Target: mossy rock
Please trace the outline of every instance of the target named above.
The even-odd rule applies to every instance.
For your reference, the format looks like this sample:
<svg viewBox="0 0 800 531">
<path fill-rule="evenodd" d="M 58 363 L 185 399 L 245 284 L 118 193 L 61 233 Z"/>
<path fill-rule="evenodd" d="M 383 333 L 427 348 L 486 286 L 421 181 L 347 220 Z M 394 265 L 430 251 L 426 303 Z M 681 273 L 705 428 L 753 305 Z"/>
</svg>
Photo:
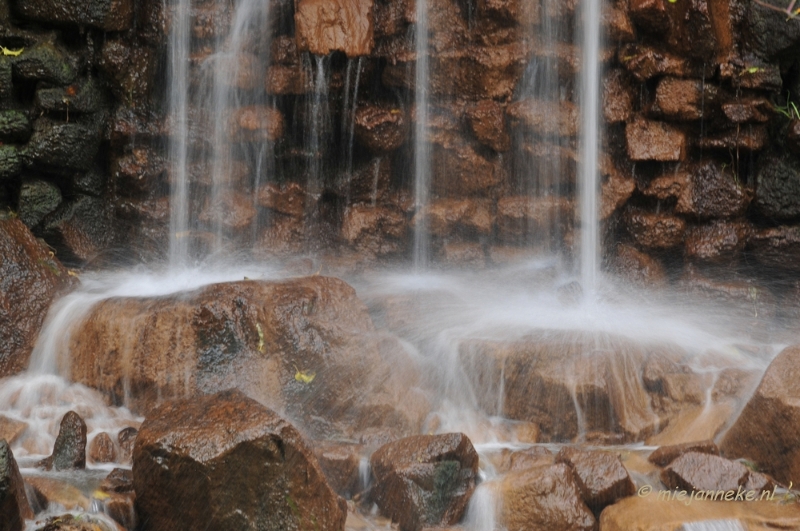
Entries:
<svg viewBox="0 0 800 531">
<path fill-rule="evenodd" d="M 35 105 L 42 110 L 53 112 L 78 113 L 96 113 L 108 104 L 106 96 L 97 83 L 93 78 L 86 78 L 66 87 L 44 88 L 38 90 L 36 94 Z"/>
<path fill-rule="evenodd" d="M 21 54 L 12 59 L 14 75 L 22 79 L 42 81 L 56 85 L 68 85 L 76 79 L 76 72 L 66 56 L 50 43 L 44 42 L 29 48 L 25 48 Z"/>
<path fill-rule="evenodd" d="M 16 176 L 20 173 L 22 166 L 16 147 L 8 145 L 0 145 L 0 179 L 5 179 Z"/>
<path fill-rule="evenodd" d="M 31 124 L 27 117 L 23 112 L 14 110 L 8 111 L 0 111 L 0 141 L 5 142 L 23 142 L 29 138 L 31 133 Z"/>
</svg>

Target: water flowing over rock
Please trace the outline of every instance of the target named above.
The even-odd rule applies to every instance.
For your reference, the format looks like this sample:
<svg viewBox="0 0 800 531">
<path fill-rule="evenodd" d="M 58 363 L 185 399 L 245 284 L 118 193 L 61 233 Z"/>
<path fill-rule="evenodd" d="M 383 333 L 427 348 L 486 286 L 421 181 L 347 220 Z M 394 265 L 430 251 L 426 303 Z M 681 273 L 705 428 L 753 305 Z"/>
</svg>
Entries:
<svg viewBox="0 0 800 531">
<path fill-rule="evenodd" d="M 87 427 L 83 419 L 73 411 L 69 411 L 61 420 L 59 431 L 54 447 L 52 455 L 38 464 L 48 470 L 53 469 L 57 471 L 85 468 L 86 461 Z"/>
<path fill-rule="evenodd" d="M 399 440 L 383 446 L 373 454 L 370 461 L 374 478 L 374 484 L 371 495 L 383 513 L 397 523 L 402 531 L 419 531 L 425 527 L 457 524 L 465 510 L 469 499 L 475 487 L 478 465 L 478 456 L 468 438 L 464 434 L 453 433 L 441 435 L 421 435 Z"/>
<path fill-rule="evenodd" d="M 16 462 L 6 439 L 0 439 L 0 514 L 2 518 L 0 522 L 0 531 L 20 531 L 24 529 L 25 519 L 30 519 L 34 516 L 25 493 L 25 487 Z"/>
<path fill-rule="evenodd" d="M 98 304 L 74 330 L 70 348 L 72 378 L 107 393 L 118 403 L 127 402 L 145 412 L 163 399 L 217 391 L 235 385 L 272 408 L 302 422 L 304 427 L 321 439 L 338 435 L 357 438 L 364 430 L 385 429 L 400 436 L 416 433 L 427 412 L 427 400 L 414 388 L 418 383 L 401 376 L 384 357 L 388 343 L 377 334 L 364 306 L 351 287 L 338 279 L 316 276 L 280 281 L 244 281 L 212 285 L 186 294 L 156 298 L 109 299 Z"/>
<path fill-rule="evenodd" d="M 747 404 L 736 422 L 727 433 L 720 446 L 723 455 L 732 458 L 744 457 L 756 463 L 759 469 L 773 476 L 777 481 L 787 484 L 800 475 L 800 436 L 794 428 L 800 411 L 795 403 L 798 396 L 797 385 L 800 362 L 800 347 L 793 346 L 785 349 L 773 360 L 764 375 L 754 395 Z"/>
<path fill-rule="evenodd" d="M 328 485 L 313 453 L 297 430 L 273 412 L 237 391 L 225 391 L 218 394 L 167 403 L 156 409 L 144 421 L 135 445 L 133 471 L 137 510 L 146 531 L 171 531 L 182 528 L 202 528 L 211 531 L 234 529 L 250 530 L 265 529 L 297 530 L 317 528 L 334 531 L 343 531 L 347 506 Z"/>
<path fill-rule="evenodd" d="M 666 466 L 682 455 L 689 452 L 702 453 L 719 456 L 720 451 L 716 444 L 710 440 L 662 446 L 656 450 L 648 457 L 648 461 L 662 467 Z"/>
<path fill-rule="evenodd" d="M 608 434 L 618 434 L 625 438 L 637 439 L 653 430 L 657 421 L 650 408 L 649 399 L 640 379 L 640 371 L 646 357 L 646 348 L 619 337 L 577 332 L 544 331 L 515 341 L 466 340 L 458 347 L 462 365 L 472 380 L 479 404 L 487 411 L 495 413 L 499 402 L 503 405 L 500 414 L 508 418 L 539 423 L 544 440 L 566 440 L 595 431 Z"/>
<path fill-rule="evenodd" d="M 50 304 L 58 294 L 73 284 L 74 280 L 58 260 L 36 239 L 19 219 L 0 219 L 0 256 L 4 257 L 0 265 L 0 377 L 23 371 L 27 366 L 31 351 Z"/>
</svg>

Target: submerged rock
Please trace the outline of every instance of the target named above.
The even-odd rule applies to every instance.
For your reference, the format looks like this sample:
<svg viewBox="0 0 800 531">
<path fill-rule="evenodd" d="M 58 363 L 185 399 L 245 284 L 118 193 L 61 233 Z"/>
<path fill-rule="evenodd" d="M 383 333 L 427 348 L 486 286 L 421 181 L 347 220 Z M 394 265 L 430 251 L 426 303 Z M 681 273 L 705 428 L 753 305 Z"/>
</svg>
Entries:
<svg viewBox="0 0 800 531">
<path fill-rule="evenodd" d="M 70 348 L 72 379 L 103 391 L 119 403 L 125 398 L 124 391 L 128 385 L 132 395 L 127 398 L 134 407 L 145 412 L 164 399 L 210 393 L 234 386 L 298 421 L 319 440 L 338 436 L 357 439 L 365 429 L 386 429 L 398 436 L 416 433 L 428 411 L 427 401 L 415 389 L 414 371 L 397 371 L 388 357 L 386 338 L 377 334 L 366 308 L 349 285 L 335 278 L 314 276 L 278 281 L 243 281 L 211 285 L 187 293 L 155 298 L 116 298 L 100 302 L 73 331 Z"/>
<path fill-rule="evenodd" d="M 29 357 L 51 302 L 60 292 L 72 284 L 74 280 L 60 263 L 31 233 L 19 219 L 0 219 L 0 255 L 3 259 L 0 263 L 0 376 L 7 376 L 24 370 L 28 365 Z"/>
<path fill-rule="evenodd" d="M 800 372 L 800 347 L 792 346 L 783 350 L 770 364 L 753 396 L 747 404 L 736 422 L 726 434 L 720 445 L 723 455 L 732 458 L 746 458 L 756 463 L 759 470 L 768 473 L 780 482 L 786 484 L 800 477 L 800 435 L 795 428 L 800 422 L 800 407 L 798 407 Z"/>
<path fill-rule="evenodd" d="M 152 412 L 142 425 L 134 451 L 133 477 L 137 509 L 145 531 L 173 531 L 177 529 L 205 529 L 209 531 L 279 529 L 288 531 L 306 529 L 343 531 L 346 517 L 346 502 L 336 495 L 327 483 L 316 459 L 305 441 L 294 427 L 270 410 L 235 389 L 212 395 L 166 403 Z"/>
<path fill-rule="evenodd" d="M 475 486 L 478 468 L 478 455 L 467 437 L 459 433 L 438 435 L 420 435 L 399 440 L 383 446 L 373 454 L 370 461 L 374 478 L 374 485 L 371 492 L 372 498 L 384 514 L 399 524 L 401 531 L 418 531 L 429 526 L 437 527 L 456 524 L 463 514 Z"/>
<path fill-rule="evenodd" d="M 27 498 L 22 477 L 8 443 L 5 439 L 0 439 L 0 531 L 22 531 L 25 526 L 24 519 L 31 519 L 34 515 Z"/>
<path fill-rule="evenodd" d="M 69 411 L 61 420 L 59 431 L 54 447 L 52 455 L 39 463 L 38 465 L 48 470 L 62 470 L 81 469 L 85 468 L 86 460 L 87 427 L 83 419 L 73 411 Z"/>
</svg>

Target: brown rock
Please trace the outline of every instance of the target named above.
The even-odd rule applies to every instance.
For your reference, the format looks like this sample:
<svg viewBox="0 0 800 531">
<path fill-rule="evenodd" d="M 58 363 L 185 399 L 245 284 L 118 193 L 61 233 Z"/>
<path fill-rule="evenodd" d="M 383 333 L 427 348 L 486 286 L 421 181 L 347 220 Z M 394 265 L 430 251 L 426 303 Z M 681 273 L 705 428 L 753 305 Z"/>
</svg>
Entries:
<svg viewBox="0 0 800 531">
<path fill-rule="evenodd" d="M 135 493 L 129 492 L 123 494 L 117 493 L 113 493 L 106 499 L 102 501 L 102 509 L 103 513 L 112 519 L 124 529 L 128 531 L 135 531 L 137 528 L 137 521 L 135 509 Z M 96 531 L 93 528 L 87 531 Z"/>
<path fill-rule="evenodd" d="M 800 418 L 800 410 L 797 406 L 799 394 L 797 388 L 800 366 L 800 347 L 792 346 L 783 350 L 769 365 L 754 395 L 747 404 L 736 422 L 726 434 L 720 445 L 723 455 L 732 458 L 744 457 L 755 462 L 759 470 L 771 475 L 779 482 L 786 484 L 800 476 L 800 435 L 795 428 Z"/>
<path fill-rule="evenodd" d="M 384 156 L 379 156 L 364 164 L 356 165 L 350 172 L 346 171 L 339 173 L 331 189 L 333 193 L 345 199 L 348 204 L 366 203 L 372 206 L 391 203 L 392 165 L 392 157 Z"/>
<path fill-rule="evenodd" d="M 490 211 L 490 204 L 486 201 L 467 199 L 442 199 L 433 202 L 414 216 L 413 224 L 425 222 L 430 234 L 441 237 L 460 235 L 468 237 L 487 236 L 492 232 L 494 219 Z"/>
<path fill-rule="evenodd" d="M 342 51 L 349 57 L 369 55 L 372 51 L 374 45 L 373 8 L 374 4 L 372 0 L 347 1 L 343 0 L 299 0 L 295 7 L 295 21 L 297 46 L 300 51 L 308 51 L 316 55 L 327 55 L 333 51 Z"/>
<path fill-rule="evenodd" d="M 617 252 L 616 258 L 614 262 L 617 272 L 628 280 L 645 287 L 654 287 L 665 286 L 667 277 L 665 270 L 662 264 L 657 260 L 648 254 L 644 253 L 629 245 L 621 244 L 616 246 Z"/>
<path fill-rule="evenodd" d="M 2 514 L 2 521 L 0 521 L 0 531 L 22 531 L 25 527 L 25 519 L 32 519 L 34 515 L 27 498 L 22 477 L 8 443 L 5 439 L 0 439 L 0 514 Z"/>
<path fill-rule="evenodd" d="M 133 448 L 138 431 L 137 428 L 129 427 L 124 428 L 118 433 L 117 440 L 120 450 L 120 462 L 127 462 L 131 459 Z"/>
<path fill-rule="evenodd" d="M 387 207 L 373 207 L 362 205 L 357 205 L 347 209 L 344 215 L 341 232 L 343 239 L 358 249 L 368 251 L 377 256 L 392 254 L 400 251 L 405 242 L 408 230 L 408 223 L 404 214 L 395 208 Z"/>
<path fill-rule="evenodd" d="M 464 266 L 469 265 L 478 268 L 485 266 L 486 262 L 486 258 L 482 244 L 475 242 L 456 242 L 448 241 L 443 244 L 439 254 L 444 263 Z"/>
<path fill-rule="evenodd" d="M 151 412 L 142 426 L 134 450 L 133 478 L 137 509 L 140 517 L 152 531 L 197 528 L 217 530 L 234 528 L 252 530 L 261 529 L 268 525 L 283 529 L 319 528 L 344 531 L 346 504 L 328 485 L 314 455 L 298 431 L 275 413 L 234 389 L 215 394 L 167 403 Z"/>
<path fill-rule="evenodd" d="M 231 26 L 233 12 L 223 4 L 215 2 L 209 2 L 192 6 L 191 13 L 191 29 L 193 37 L 200 39 L 207 39 L 222 38 L 226 37 Z M 175 20 L 176 14 L 170 13 L 171 17 L 170 22 L 170 26 L 178 22 Z"/>
<path fill-rule="evenodd" d="M 503 501 L 499 516 L 499 522 L 509 531 L 526 531 L 532 529 L 545 529 L 553 531 L 593 531 L 597 528 L 594 516 L 581 499 L 579 488 L 569 467 L 565 464 L 557 464 L 552 466 L 540 466 L 510 473 L 502 477 L 498 488 L 499 496 Z"/>
<path fill-rule="evenodd" d="M 656 418 L 650 409 L 648 396 L 638 375 L 645 358 L 645 348 L 620 337 L 602 336 L 577 332 L 541 331 L 517 341 L 472 340 L 463 342 L 459 347 L 459 360 L 471 379 L 478 404 L 487 411 L 497 411 L 498 397 L 502 391 L 502 416 L 511 419 L 538 423 L 541 430 L 541 441 L 565 441 L 578 435 L 578 417 L 582 415 L 586 431 L 620 434 L 629 439 L 639 439 L 654 428 Z"/>
<path fill-rule="evenodd" d="M 718 133 L 710 134 L 702 138 L 698 143 L 701 148 L 706 149 L 721 150 L 725 152 L 733 150 L 756 151 L 762 150 L 769 140 L 769 135 L 766 127 L 761 125 L 745 128 L 734 128 Z"/>
<path fill-rule="evenodd" d="M 132 26 L 135 3 L 130 0 L 114 0 L 110 1 L 94 0 L 31 0 L 19 3 L 16 7 L 18 14 L 25 18 L 48 24 L 81 26 L 88 25 L 93 26 L 101 30 L 110 32 L 127 30 Z"/>
<path fill-rule="evenodd" d="M 103 42 L 98 68 L 106 75 L 112 92 L 117 101 L 129 102 L 138 101 L 146 101 L 155 89 L 158 70 L 158 53 L 155 49 L 139 43 L 135 46 L 120 37 L 111 37 Z"/>
<path fill-rule="evenodd" d="M 514 471 L 523 470 L 540 466 L 549 466 L 555 464 L 554 456 L 547 448 L 540 446 L 533 446 L 527 449 L 512 452 L 509 457 L 509 470 Z"/>
<path fill-rule="evenodd" d="M 607 4 L 603 6 L 603 21 L 607 29 L 608 38 L 610 42 L 630 42 L 636 40 L 636 33 L 628 11 L 623 5 L 617 6 Z"/>
<path fill-rule="evenodd" d="M 679 374 L 667 374 L 662 377 L 662 384 L 664 393 L 674 402 L 681 404 L 703 404 L 706 398 L 705 387 L 703 379 L 700 375 L 692 373 L 681 373 Z"/>
<path fill-rule="evenodd" d="M 504 21 L 511 22 L 524 26 L 531 26 L 539 24 L 541 15 L 541 8 L 538 2 L 527 2 L 523 0 L 480 0 L 478 4 L 478 11 L 482 16 L 494 18 Z"/>
<path fill-rule="evenodd" d="M 36 465 L 49 470 L 53 469 L 57 471 L 61 470 L 84 469 L 86 458 L 87 427 L 82 418 L 73 411 L 69 411 L 61 420 L 59 432 L 55 442 L 52 455 Z"/>
<path fill-rule="evenodd" d="M 499 152 L 503 152 L 508 151 L 511 147 L 511 141 L 505 119 L 505 114 L 502 106 L 493 100 L 482 100 L 467 109 L 467 115 L 471 129 L 478 141 L 487 146 Z"/>
<path fill-rule="evenodd" d="M 621 47 L 618 53 L 618 58 L 620 62 L 638 81 L 643 82 L 656 76 L 669 75 L 680 77 L 688 77 L 695 74 L 698 78 L 702 72 L 695 72 L 686 59 L 648 46 L 637 44 L 628 44 Z"/>
<path fill-rule="evenodd" d="M 114 468 L 102 482 L 99 488 L 105 492 L 111 493 L 115 492 L 118 493 L 133 492 L 133 473 L 131 470 L 119 468 Z"/>
<path fill-rule="evenodd" d="M 740 463 L 728 460 L 718 456 L 699 452 L 686 452 L 669 464 L 661 473 L 661 479 L 669 489 L 683 489 L 689 491 L 709 490 L 718 491 L 736 490 L 746 483 L 749 472 L 747 468 Z"/>
<path fill-rule="evenodd" d="M 303 251 L 306 247 L 306 230 L 304 220 L 299 218 L 277 214 L 274 214 L 270 220 L 269 226 L 263 230 L 259 237 L 257 245 L 257 250 L 268 257 L 294 255 Z"/>
<path fill-rule="evenodd" d="M 166 174 L 166 165 L 164 160 L 155 153 L 149 149 L 135 148 L 129 153 L 113 159 L 111 165 L 111 175 L 115 188 L 115 192 L 124 197 L 140 197 L 151 193 L 158 185 L 163 183 L 163 179 Z"/>
<path fill-rule="evenodd" d="M 111 463 L 116 461 L 116 448 L 110 436 L 106 432 L 102 432 L 94 437 L 89 448 L 89 459 L 95 463 Z"/>
<path fill-rule="evenodd" d="M 240 108 L 232 111 L 229 121 L 229 132 L 233 140 L 243 142 L 274 141 L 278 139 L 283 135 L 284 125 L 283 115 L 276 109 L 264 106 L 250 106 Z"/>
<path fill-rule="evenodd" d="M 420 435 L 406 438 L 384 445 L 373 454 L 370 460 L 374 481 L 372 496 L 383 514 L 395 521 L 403 531 L 418 531 L 427 526 L 440 526 L 453 525 L 461 519 L 474 488 L 478 470 L 478 455 L 467 437 L 459 433 L 438 435 Z"/>
<path fill-rule="evenodd" d="M 29 357 L 51 302 L 60 292 L 73 284 L 73 279 L 61 264 L 31 233 L 19 219 L 0 219 L 0 256 L 4 257 L 0 265 L 0 376 L 6 376 L 20 372 L 28 366 Z"/>
<path fill-rule="evenodd" d="M 714 85 L 704 84 L 701 80 L 683 79 L 672 77 L 665 77 L 660 80 L 656 90 L 652 111 L 663 116 L 668 119 L 682 121 L 688 121 L 706 118 L 716 99 L 718 90 Z"/>
<path fill-rule="evenodd" d="M 133 389 L 131 407 L 146 411 L 160 400 L 214 392 L 235 385 L 274 409 L 303 422 L 304 430 L 319 438 L 354 437 L 367 428 L 387 428 L 398 436 L 417 432 L 427 412 L 427 403 L 415 389 L 419 382 L 407 379 L 413 372 L 399 372 L 382 359 L 379 339 L 366 309 L 351 287 L 340 280 L 316 275 L 277 282 L 248 280 L 207 286 L 192 292 L 157 298 L 117 298 L 104 301 L 95 306 L 71 334 L 71 379 L 95 388 L 120 401 L 126 388 Z M 308 383 L 297 378 L 298 370 L 314 376 Z"/>
<path fill-rule="evenodd" d="M 749 473 L 748 480 L 744 486 L 744 490 L 756 492 L 759 496 L 765 491 L 772 493 L 776 486 L 772 479 L 768 476 L 751 470 Z"/>
<path fill-rule="evenodd" d="M 523 241 L 529 235 L 538 231 L 545 231 L 554 226 L 560 227 L 564 230 L 572 226 L 574 214 L 574 205 L 571 200 L 565 198 L 552 196 L 539 198 L 534 197 L 517 196 L 501 198 L 498 202 L 497 211 L 497 218 L 498 238 L 502 241 L 513 243 Z"/>
<path fill-rule="evenodd" d="M 313 80 L 311 75 L 305 70 L 301 64 L 287 65 L 275 64 L 268 67 L 265 85 L 265 89 L 268 94 L 275 95 L 300 95 L 309 93 L 313 91 Z"/>
<path fill-rule="evenodd" d="M 0 416 L 0 439 L 6 440 L 9 444 L 13 444 L 28 428 L 28 424 L 24 422 L 1 415 Z"/>
<path fill-rule="evenodd" d="M 402 109 L 376 105 L 361 105 L 356 109 L 354 131 L 355 137 L 362 145 L 377 153 L 392 151 L 403 145 L 407 140 L 409 129 L 409 121 Z"/>
<path fill-rule="evenodd" d="M 89 499 L 83 494 L 81 490 L 63 480 L 52 477 L 38 476 L 28 476 L 25 480 L 27 484 L 31 487 L 35 496 L 43 501 L 43 506 L 53 503 L 61 505 L 67 510 L 77 510 L 88 511 L 91 503 Z"/>
<path fill-rule="evenodd" d="M 600 220 L 606 220 L 618 209 L 626 203 L 633 193 L 636 187 L 633 177 L 612 169 L 610 173 L 603 181 L 601 185 L 601 191 Z"/>
<path fill-rule="evenodd" d="M 460 143 L 453 146 L 444 146 L 434 145 L 432 151 L 432 191 L 439 196 L 454 196 L 458 197 L 473 196 L 485 196 L 501 184 L 505 176 L 504 171 L 496 156 L 482 154 L 474 145 Z"/>
<path fill-rule="evenodd" d="M 740 280 L 721 281 L 704 275 L 692 266 L 686 266 L 681 282 L 684 288 L 689 293 L 727 306 L 744 318 L 751 319 L 767 319 L 775 315 L 776 303 L 774 295 L 767 289 L 752 281 Z"/>
<path fill-rule="evenodd" d="M 689 493 L 679 499 L 671 499 L 659 498 L 657 488 L 647 497 L 634 496 L 625 499 L 606 509 L 600 516 L 600 528 L 604 531 L 656 531 L 668 529 L 672 530 L 686 528 L 695 523 L 692 527 L 739 525 L 749 529 L 767 530 L 771 528 L 792 527 L 800 526 L 800 509 L 794 504 L 783 505 L 776 503 L 734 503 L 693 499 L 689 503 Z M 727 524 L 734 520 L 739 524 Z"/>
<path fill-rule="evenodd" d="M 40 527 L 41 531 L 119 531 L 119 527 L 114 524 L 109 524 L 105 518 L 87 514 L 83 514 L 76 516 L 70 513 L 62 515 L 48 517 L 43 522 L 44 526 Z"/>
<path fill-rule="evenodd" d="M 320 441 L 313 444 L 315 454 L 318 460 L 320 467 L 332 489 L 339 495 L 349 499 L 359 492 L 366 485 L 361 485 L 360 469 L 362 446 L 354 444 L 329 441 Z"/>
<path fill-rule="evenodd" d="M 744 123 L 763 123 L 769 121 L 771 115 L 773 111 L 771 104 L 764 98 L 740 98 L 731 102 L 723 103 L 721 107 L 724 115 L 730 121 L 737 124 Z"/>
<path fill-rule="evenodd" d="M 627 211 L 625 220 L 630 234 L 640 246 L 651 249 L 666 249 L 678 246 L 683 243 L 685 234 L 686 224 L 683 219 L 667 213 L 647 212 L 632 208 Z"/>
<path fill-rule="evenodd" d="M 744 68 L 738 72 L 738 82 L 742 88 L 770 91 L 779 91 L 782 86 L 782 78 L 779 66 L 776 64 L 767 64 L 754 67 Z"/>
<path fill-rule="evenodd" d="M 554 101 L 528 99 L 515 102 L 507 106 L 507 113 L 512 122 L 512 126 L 519 127 L 524 127 L 539 135 L 546 136 L 552 136 L 573 137 L 577 135 L 578 127 L 578 114 L 577 107 L 572 103 L 565 101 L 558 102 Z"/>
<path fill-rule="evenodd" d="M 602 87 L 603 115 L 607 123 L 612 124 L 626 121 L 632 116 L 634 107 L 634 91 L 623 70 L 617 68 L 612 70 L 604 77 Z"/>
<path fill-rule="evenodd" d="M 638 117 L 633 122 L 629 122 L 626 126 L 627 149 L 630 159 L 636 161 L 679 161 L 684 159 L 686 154 L 686 138 L 684 133 L 672 126 L 662 122 L 649 121 Z"/>
<path fill-rule="evenodd" d="M 302 218 L 306 211 L 306 203 L 309 198 L 304 187 L 297 183 L 292 182 L 281 185 L 271 182 L 259 188 L 257 195 L 257 200 L 259 205 L 292 217 Z"/>
<path fill-rule="evenodd" d="M 748 223 L 740 221 L 736 222 L 716 221 L 709 224 L 690 228 L 686 235 L 686 256 L 704 262 L 727 263 L 738 256 L 745 247 L 752 229 Z"/>
<path fill-rule="evenodd" d="M 665 0 L 630 0 L 630 17 L 641 27 L 651 32 L 660 33 L 664 32 L 669 26 L 670 21 Z"/>
<path fill-rule="evenodd" d="M 622 464 L 618 456 L 605 452 L 584 450 L 572 447 L 565 447 L 556 455 L 556 463 L 566 463 L 572 470 L 584 501 L 592 510 L 598 511 L 622 498 L 632 495 L 636 489 L 628 472 Z"/>
<path fill-rule="evenodd" d="M 665 467 L 684 454 L 690 452 L 701 453 L 718 456 L 720 452 L 716 444 L 711 440 L 701 441 L 662 446 L 652 452 L 648 458 L 648 461 L 661 467 Z"/>
</svg>

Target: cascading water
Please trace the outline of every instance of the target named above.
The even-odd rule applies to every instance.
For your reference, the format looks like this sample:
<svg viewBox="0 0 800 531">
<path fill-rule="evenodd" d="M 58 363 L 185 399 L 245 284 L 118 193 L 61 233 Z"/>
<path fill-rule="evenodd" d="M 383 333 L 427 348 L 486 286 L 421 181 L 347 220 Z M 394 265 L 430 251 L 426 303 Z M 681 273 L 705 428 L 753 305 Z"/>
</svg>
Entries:
<svg viewBox="0 0 800 531">
<path fill-rule="evenodd" d="M 429 103 L 429 43 L 428 4 L 426 0 L 416 1 L 415 51 L 416 63 L 414 78 L 414 102 L 415 108 L 414 135 L 414 179 L 413 190 L 415 211 L 423 214 L 430 201 L 430 179 L 431 169 L 430 144 L 428 136 Z M 413 235 L 413 263 L 415 271 L 422 271 L 426 269 L 430 260 L 430 239 L 427 216 L 422 215 L 417 217 Z"/>
</svg>

